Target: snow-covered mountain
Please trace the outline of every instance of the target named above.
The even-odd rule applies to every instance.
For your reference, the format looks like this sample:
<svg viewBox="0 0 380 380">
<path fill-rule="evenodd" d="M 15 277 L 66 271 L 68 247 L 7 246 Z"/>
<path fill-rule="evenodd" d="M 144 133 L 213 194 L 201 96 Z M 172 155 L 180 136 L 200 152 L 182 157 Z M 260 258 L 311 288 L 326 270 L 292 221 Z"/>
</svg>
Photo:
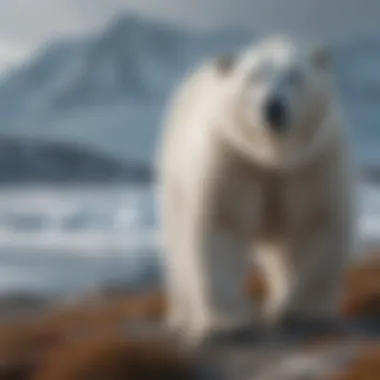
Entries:
<svg viewBox="0 0 380 380">
<path fill-rule="evenodd" d="M 216 50 L 230 50 L 249 40 L 249 36 L 235 31 L 223 31 L 205 36 L 127 14 L 116 17 L 105 28 L 96 34 L 63 41 L 54 41 L 39 51 L 23 66 L 9 73 L 0 85 L 0 132 L 44 138 L 55 139 L 89 145 L 117 156 L 148 162 L 152 161 L 159 122 L 165 100 L 170 91 L 189 67 L 200 59 Z"/>
<path fill-rule="evenodd" d="M 201 59 L 217 52 L 238 49 L 254 37 L 244 30 L 218 30 L 207 35 L 142 18 L 135 14 L 122 14 L 111 21 L 105 28 L 94 35 L 83 36 L 71 40 L 55 41 L 36 53 L 32 59 L 22 67 L 10 72 L 0 84 L 0 131 L 17 135 L 52 139 L 89 146 L 114 156 L 151 164 L 154 159 L 155 146 L 165 102 L 172 89 L 189 68 Z M 378 72 L 380 65 L 380 36 L 371 38 L 347 42 L 334 46 L 338 82 L 361 159 L 380 164 L 380 151 L 376 148 L 380 137 L 378 129 L 380 122 L 380 82 Z"/>
<path fill-rule="evenodd" d="M 19 95 L 22 89 L 25 103 L 32 93 L 34 100 L 42 106 L 57 110 L 100 104 L 110 103 L 120 99 L 145 101 L 158 98 L 166 94 L 188 67 L 206 54 L 212 54 L 216 50 L 228 50 L 250 40 L 245 32 L 222 31 L 207 35 L 199 35 L 187 30 L 183 30 L 150 20 L 142 19 L 134 14 L 123 14 L 113 19 L 103 30 L 96 34 L 63 41 L 53 42 L 36 53 L 31 61 L 8 77 L 3 84 L 0 96 L 1 101 L 15 102 L 8 95 Z"/>
</svg>

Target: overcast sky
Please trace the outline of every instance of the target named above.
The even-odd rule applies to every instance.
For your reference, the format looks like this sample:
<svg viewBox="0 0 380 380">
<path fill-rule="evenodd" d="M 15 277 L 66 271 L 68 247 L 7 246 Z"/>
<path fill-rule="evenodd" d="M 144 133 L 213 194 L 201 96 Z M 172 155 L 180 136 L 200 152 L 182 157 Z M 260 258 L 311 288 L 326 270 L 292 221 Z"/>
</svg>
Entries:
<svg viewBox="0 0 380 380">
<path fill-rule="evenodd" d="M 374 0 L 0 0 L 0 63 L 16 60 L 26 52 L 47 40 L 61 35 L 80 33 L 100 26 L 116 12 L 121 9 L 137 10 L 144 14 L 199 28 L 227 25 L 242 25 L 258 32 L 285 31 L 325 38 L 338 38 L 362 33 L 375 32 L 380 33 L 380 0 Z"/>
</svg>

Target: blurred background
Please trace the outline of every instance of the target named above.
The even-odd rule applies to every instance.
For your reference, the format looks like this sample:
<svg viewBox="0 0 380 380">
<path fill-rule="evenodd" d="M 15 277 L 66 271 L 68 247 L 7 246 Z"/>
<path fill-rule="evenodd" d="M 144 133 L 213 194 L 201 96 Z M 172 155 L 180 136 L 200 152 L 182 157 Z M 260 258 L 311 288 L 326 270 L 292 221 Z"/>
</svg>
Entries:
<svg viewBox="0 0 380 380">
<path fill-rule="evenodd" d="M 366 245 L 376 244 L 380 226 L 380 30 L 380 3 L 376 0 L 49 0 L 0 0 L 0 294 L 72 295 L 85 290 L 118 285 L 134 288 L 153 285 L 161 279 L 160 247 L 155 199 L 154 171 L 156 142 L 160 132 L 162 112 L 172 89 L 191 67 L 200 60 L 217 52 L 234 50 L 266 33 L 285 32 L 329 41 L 333 50 L 337 83 L 348 118 L 358 163 L 361 169 L 361 182 L 358 191 L 359 206 L 360 255 Z"/>
</svg>

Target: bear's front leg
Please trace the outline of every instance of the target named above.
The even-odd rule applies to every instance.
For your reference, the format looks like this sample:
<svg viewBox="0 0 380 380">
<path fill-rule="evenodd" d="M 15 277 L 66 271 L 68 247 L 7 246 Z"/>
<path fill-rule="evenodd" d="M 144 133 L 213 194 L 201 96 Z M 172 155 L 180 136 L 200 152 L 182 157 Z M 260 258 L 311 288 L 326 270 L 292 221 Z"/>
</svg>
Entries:
<svg viewBox="0 0 380 380">
<path fill-rule="evenodd" d="M 165 320 L 165 327 L 174 332 L 179 332 L 184 326 L 189 314 L 186 283 L 184 280 L 184 264 L 182 256 L 183 247 L 182 236 L 182 228 L 184 215 L 183 210 L 184 203 L 181 197 L 181 193 L 177 183 L 167 180 L 162 182 L 160 195 L 161 217 L 163 237 L 164 253 L 165 292 L 168 299 L 168 308 Z"/>
<path fill-rule="evenodd" d="M 244 292 L 244 281 L 249 262 L 249 257 L 239 240 L 231 234 L 213 228 L 193 230 L 186 242 L 186 257 L 183 268 L 183 281 L 186 281 L 187 289 L 189 314 L 185 332 L 187 340 L 192 344 L 197 344 L 211 340 L 249 326 L 251 321 L 252 309 Z"/>
<path fill-rule="evenodd" d="M 326 320 L 333 320 L 339 317 L 339 311 L 343 287 L 343 281 L 345 269 L 348 262 L 349 247 L 346 243 L 347 237 L 336 228 L 323 228 L 313 235 L 304 239 L 304 243 L 300 248 L 304 256 L 309 258 L 304 263 L 302 270 L 299 270 L 298 286 L 289 305 L 289 310 L 291 314 L 297 314 L 306 318 Z"/>
<path fill-rule="evenodd" d="M 307 335 L 316 333 L 339 332 L 345 327 L 339 317 L 340 297 L 342 288 L 344 268 L 347 261 L 347 247 L 342 236 L 335 230 L 327 227 L 298 238 L 293 247 L 288 247 L 288 251 L 266 252 L 265 263 L 265 273 L 269 287 L 269 296 L 264 310 L 266 321 L 271 327 L 275 327 L 287 330 L 294 333 Z"/>
<path fill-rule="evenodd" d="M 291 300 L 294 294 L 298 277 L 294 265 L 294 263 L 289 255 L 288 248 L 284 242 L 265 241 L 256 244 L 254 247 L 254 253 L 265 280 L 267 292 L 267 296 L 262 307 L 261 320 L 262 326 L 270 336 L 275 336 L 279 331 L 281 319 Z"/>
</svg>

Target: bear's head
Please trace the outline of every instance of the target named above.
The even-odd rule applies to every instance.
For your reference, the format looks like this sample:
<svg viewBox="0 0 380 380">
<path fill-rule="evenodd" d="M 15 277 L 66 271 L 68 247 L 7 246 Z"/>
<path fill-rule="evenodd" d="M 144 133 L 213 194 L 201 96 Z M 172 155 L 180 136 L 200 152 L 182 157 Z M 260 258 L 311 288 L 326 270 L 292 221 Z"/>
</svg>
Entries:
<svg viewBox="0 0 380 380">
<path fill-rule="evenodd" d="M 274 164 L 283 164 L 296 158 L 296 152 L 307 151 L 322 136 L 330 131 L 324 131 L 326 120 L 330 116 L 332 105 L 332 97 L 331 62 L 329 49 L 324 45 L 312 46 L 305 45 L 287 37 L 272 37 L 258 42 L 238 55 L 218 57 L 214 63 L 219 80 L 219 99 L 222 103 L 219 117 L 231 139 L 235 139 L 240 148 L 244 148 L 262 161 Z"/>
</svg>

